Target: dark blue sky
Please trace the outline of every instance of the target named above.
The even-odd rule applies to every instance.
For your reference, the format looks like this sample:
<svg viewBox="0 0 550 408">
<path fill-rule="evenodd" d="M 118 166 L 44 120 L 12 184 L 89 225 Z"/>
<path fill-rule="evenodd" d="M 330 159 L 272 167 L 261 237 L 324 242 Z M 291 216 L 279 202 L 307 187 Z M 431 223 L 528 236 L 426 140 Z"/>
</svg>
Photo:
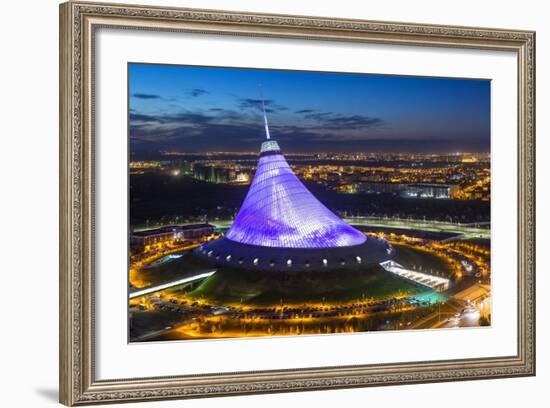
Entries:
<svg viewBox="0 0 550 408">
<path fill-rule="evenodd" d="M 259 84 L 262 84 L 272 138 L 277 140 L 285 152 L 346 151 L 443 152 L 465 151 L 470 152 L 488 152 L 490 148 L 490 80 L 430 78 L 355 74 L 177 66 L 140 64 L 129 64 L 130 148 L 132 152 L 153 153 L 163 150 L 173 150 L 189 152 L 206 151 L 257 151 L 265 137 L 261 112 Z"/>
</svg>

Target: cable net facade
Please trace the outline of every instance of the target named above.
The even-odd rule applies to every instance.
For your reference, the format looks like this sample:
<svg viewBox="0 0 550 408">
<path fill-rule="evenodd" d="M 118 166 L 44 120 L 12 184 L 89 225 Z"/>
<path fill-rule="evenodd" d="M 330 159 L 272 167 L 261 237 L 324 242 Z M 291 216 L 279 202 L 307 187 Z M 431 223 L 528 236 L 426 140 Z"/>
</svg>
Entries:
<svg viewBox="0 0 550 408">
<path fill-rule="evenodd" d="M 366 241 L 366 236 L 346 223 L 314 197 L 294 173 L 281 153 L 277 152 L 260 157 L 257 169 L 250 188 L 233 224 L 227 233 L 226 238 L 241 243 L 267 247 L 290 248 L 327 248 L 360 245 Z"/>
</svg>

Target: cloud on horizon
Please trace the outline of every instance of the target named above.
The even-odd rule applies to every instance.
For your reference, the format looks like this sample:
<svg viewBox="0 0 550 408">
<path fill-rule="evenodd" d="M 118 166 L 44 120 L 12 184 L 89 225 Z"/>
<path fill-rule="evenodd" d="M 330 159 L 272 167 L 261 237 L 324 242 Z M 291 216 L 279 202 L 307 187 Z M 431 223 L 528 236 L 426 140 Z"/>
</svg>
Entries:
<svg viewBox="0 0 550 408">
<path fill-rule="evenodd" d="M 156 94 L 138 93 L 134 93 L 133 92 L 132 97 L 140 99 L 161 99 L 161 96 Z"/>
<path fill-rule="evenodd" d="M 240 98 L 238 106 L 242 109 L 251 109 L 256 110 L 263 113 L 262 101 L 261 99 L 247 98 Z M 286 111 L 288 110 L 288 107 L 277 103 L 270 99 L 264 100 L 266 112 L 271 113 Z"/>
<path fill-rule="evenodd" d="M 458 135 L 446 135 L 432 134 L 426 140 L 426 134 L 416 134 L 413 129 L 408 129 L 406 133 L 400 132 L 392 133 L 390 124 L 381 117 L 359 114 L 348 115 L 306 108 L 292 111 L 273 100 L 266 100 L 266 111 L 275 113 L 270 119 L 270 128 L 273 137 L 278 140 L 285 151 L 354 151 L 358 150 L 385 151 L 445 151 L 456 148 L 464 147 L 464 139 L 453 140 Z M 236 110 L 214 107 L 204 109 L 184 110 L 168 113 L 141 113 L 135 110 L 129 111 L 130 139 L 132 151 L 156 151 L 168 149 L 194 151 L 224 150 L 229 151 L 256 150 L 265 137 L 263 127 L 261 99 L 239 98 Z M 470 144 L 472 150 L 487 148 L 484 144 L 471 140 Z"/>
<path fill-rule="evenodd" d="M 190 96 L 194 97 L 198 97 L 202 95 L 210 93 L 207 90 L 199 88 L 193 88 L 187 92 Z"/>
<path fill-rule="evenodd" d="M 265 136 L 261 116 L 261 99 L 241 99 L 242 111 L 220 108 L 210 108 L 206 110 L 183 110 L 174 113 L 158 114 L 145 114 L 134 111 L 129 113 L 130 137 L 132 147 L 141 147 L 145 149 L 176 149 L 199 150 L 224 149 L 230 150 L 255 149 Z M 372 137 L 369 130 L 382 127 L 385 123 L 381 118 L 359 115 L 344 115 L 327 112 L 316 112 L 310 109 L 301 116 L 294 115 L 294 120 L 285 120 L 283 124 L 277 121 L 280 117 L 270 121 L 271 134 L 289 149 L 297 151 L 317 145 L 322 149 L 330 145 L 333 150 L 337 145 L 340 150 L 344 141 L 356 143 Z M 287 108 L 268 99 L 266 102 L 272 111 L 276 110 L 286 116 Z"/>
</svg>

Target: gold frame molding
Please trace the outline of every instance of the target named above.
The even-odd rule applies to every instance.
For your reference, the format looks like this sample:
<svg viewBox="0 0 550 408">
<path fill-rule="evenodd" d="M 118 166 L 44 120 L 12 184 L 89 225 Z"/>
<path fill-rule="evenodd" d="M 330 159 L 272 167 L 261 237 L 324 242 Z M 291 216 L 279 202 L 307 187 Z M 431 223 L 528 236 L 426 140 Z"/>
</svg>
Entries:
<svg viewBox="0 0 550 408">
<path fill-rule="evenodd" d="M 60 327 L 60 403 L 71 405 L 294 391 L 526 376 L 535 375 L 535 32 L 527 31 L 355 20 L 283 15 L 252 14 L 238 12 L 78 2 L 60 4 Z M 328 367 L 270 371 L 165 377 L 95 380 L 94 327 L 94 121 L 94 32 L 100 27 L 181 32 L 193 32 L 248 36 L 366 42 L 403 45 L 418 45 L 514 51 L 517 55 L 518 73 L 518 305 L 518 347 L 516 356 L 390 364 Z"/>
</svg>

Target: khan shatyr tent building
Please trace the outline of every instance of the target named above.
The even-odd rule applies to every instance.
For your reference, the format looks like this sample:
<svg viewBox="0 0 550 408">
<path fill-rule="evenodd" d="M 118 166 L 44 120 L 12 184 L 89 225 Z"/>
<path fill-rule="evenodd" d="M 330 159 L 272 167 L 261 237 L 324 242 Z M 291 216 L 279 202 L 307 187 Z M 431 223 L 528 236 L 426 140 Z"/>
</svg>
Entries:
<svg viewBox="0 0 550 408">
<path fill-rule="evenodd" d="M 392 247 L 384 240 L 366 236 L 345 222 L 321 203 L 305 186 L 291 170 L 276 141 L 270 139 L 267 118 L 264 106 L 264 118 L 267 141 L 262 143 L 257 169 L 249 190 L 231 227 L 224 237 L 203 245 L 195 252 L 201 257 L 221 266 L 249 269 L 278 271 L 331 270 L 343 268 L 355 268 L 367 265 L 378 264 L 390 258 L 393 251 Z"/>
</svg>

